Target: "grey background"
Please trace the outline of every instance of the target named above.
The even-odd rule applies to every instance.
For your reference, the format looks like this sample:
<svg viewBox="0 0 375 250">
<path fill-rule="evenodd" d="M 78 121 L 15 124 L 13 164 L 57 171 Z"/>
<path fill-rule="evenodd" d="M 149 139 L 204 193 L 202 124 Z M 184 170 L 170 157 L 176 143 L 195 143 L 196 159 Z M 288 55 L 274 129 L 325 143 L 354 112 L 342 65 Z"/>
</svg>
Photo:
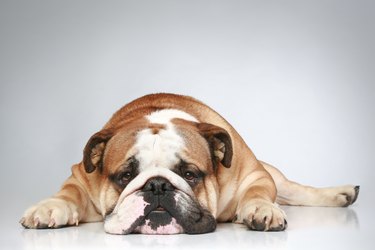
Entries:
<svg viewBox="0 0 375 250">
<path fill-rule="evenodd" d="M 375 123 L 375 68 L 374 1 L 196 1 L 30 1 L 0 0 L 0 136 L 1 172 L 0 176 L 1 220 L 14 223 L 28 206 L 53 194 L 70 174 L 70 166 L 81 160 L 83 147 L 91 135 L 100 129 L 113 113 L 128 101 L 145 94 L 157 92 L 171 92 L 190 95 L 202 100 L 221 113 L 241 134 L 258 157 L 279 167 L 290 179 L 317 186 L 326 186 L 352 183 L 361 185 L 362 199 L 372 197 L 374 173 Z"/>
</svg>

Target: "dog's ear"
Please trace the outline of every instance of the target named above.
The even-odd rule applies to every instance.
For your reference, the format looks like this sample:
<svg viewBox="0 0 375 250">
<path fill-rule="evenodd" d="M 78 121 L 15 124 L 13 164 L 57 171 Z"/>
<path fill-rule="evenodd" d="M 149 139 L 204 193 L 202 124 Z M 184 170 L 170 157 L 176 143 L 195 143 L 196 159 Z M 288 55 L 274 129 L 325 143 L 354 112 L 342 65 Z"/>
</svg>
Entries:
<svg viewBox="0 0 375 250">
<path fill-rule="evenodd" d="M 91 137 L 85 147 L 84 150 L 83 162 L 86 172 L 89 173 L 93 172 L 97 167 L 101 173 L 102 170 L 103 158 L 104 151 L 107 143 L 113 135 L 113 131 L 109 129 L 105 129 L 103 130 L 98 132 Z"/>
<path fill-rule="evenodd" d="M 199 123 L 197 126 L 202 136 L 207 140 L 210 147 L 214 165 L 215 167 L 217 164 L 217 162 L 221 162 L 223 166 L 228 168 L 231 166 L 233 151 L 232 141 L 230 136 L 228 132 L 224 129 L 220 127 L 211 124 L 205 123 Z"/>
</svg>

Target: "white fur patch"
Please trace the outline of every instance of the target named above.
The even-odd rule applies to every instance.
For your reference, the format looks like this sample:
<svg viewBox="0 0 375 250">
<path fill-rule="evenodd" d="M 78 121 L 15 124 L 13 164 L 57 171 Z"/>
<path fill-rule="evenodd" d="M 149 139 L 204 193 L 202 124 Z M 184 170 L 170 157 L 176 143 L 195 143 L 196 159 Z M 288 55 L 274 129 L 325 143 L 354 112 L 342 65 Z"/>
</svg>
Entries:
<svg viewBox="0 0 375 250">
<path fill-rule="evenodd" d="M 170 168 L 177 164 L 179 160 L 177 156 L 183 149 L 185 144 L 182 138 L 175 130 L 172 125 L 167 125 L 165 129 L 161 129 L 157 134 L 153 134 L 152 129 L 146 129 L 139 132 L 137 136 L 137 140 L 135 145 L 135 149 L 137 153 L 135 157 L 136 157 L 139 162 L 140 171 L 142 172 L 148 168 L 159 167 Z"/>
<path fill-rule="evenodd" d="M 107 233 L 116 234 L 124 234 L 124 231 L 129 230 L 136 219 L 144 215 L 144 209 L 150 203 L 145 202 L 143 197 L 135 194 L 123 198 L 127 200 L 116 203 L 115 209 L 111 215 L 107 217 L 104 224 L 104 228 Z M 126 213 L 121 212 L 126 210 Z"/>
<path fill-rule="evenodd" d="M 156 134 L 150 129 L 144 129 L 138 133 L 134 149 L 137 152 L 135 157 L 139 162 L 140 170 L 141 172 L 149 168 L 160 167 L 167 168 L 171 168 L 179 162 L 178 154 L 181 153 L 185 146 L 184 140 L 177 132 L 171 121 L 172 119 L 177 118 L 193 121 L 197 121 L 197 119 L 187 113 L 179 110 L 168 109 L 155 112 L 145 117 L 152 123 L 155 123 L 165 125 L 165 129 L 160 129 Z"/>
<path fill-rule="evenodd" d="M 171 119 L 178 118 L 190 121 L 197 122 L 199 121 L 196 118 L 189 114 L 183 111 L 175 109 L 165 109 L 158 111 L 154 112 L 147 116 L 146 117 L 151 123 L 166 124 L 170 123 Z"/>
</svg>

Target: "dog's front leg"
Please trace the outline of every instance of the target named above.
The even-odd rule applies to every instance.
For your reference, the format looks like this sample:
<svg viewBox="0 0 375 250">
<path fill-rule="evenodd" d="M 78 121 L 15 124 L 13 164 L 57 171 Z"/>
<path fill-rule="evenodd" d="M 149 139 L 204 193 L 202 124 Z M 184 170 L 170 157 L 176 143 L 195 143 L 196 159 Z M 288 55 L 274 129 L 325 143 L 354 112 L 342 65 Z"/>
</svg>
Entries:
<svg viewBox="0 0 375 250">
<path fill-rule="evenodd" d="M 281 231 L 285 229 L 287 225 L 285 213 L 274 203 L 276 196 L 276 188 L 272 179 L 266 171 L 262 170 L 257 170 L 247 176 L 242 182 L 239 189 L 240 196 L 236 212 L 236 218 L 235 222 L 240 223 L 244 223 L 250 230 L 265 231 Z"/>
<path fill-rule="evenodd" d="M 93 221 L 102 219 L 101 215 L 96 212 L 87 192 L 83 187 L 79 180 L 79 164 L 72 167 L 73 175 L 68 178 L 63 185 L 60 191 L 50 198 L 43 200 L 26 210 L 20 222 L 25 228 L 57 228 L 66 226 L 77 225 L 82 221 Z"/>
</svg>

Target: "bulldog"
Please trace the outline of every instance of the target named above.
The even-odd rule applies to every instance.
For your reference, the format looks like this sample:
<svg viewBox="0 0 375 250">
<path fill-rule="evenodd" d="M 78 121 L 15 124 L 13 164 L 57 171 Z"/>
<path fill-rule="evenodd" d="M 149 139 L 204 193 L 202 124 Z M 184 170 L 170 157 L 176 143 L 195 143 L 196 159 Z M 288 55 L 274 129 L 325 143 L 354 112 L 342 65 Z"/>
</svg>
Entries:
<svg viewBox="0 0 375 250">
<path fill-rule="evenodd" d="M 72 174 L 62 186 L 61 190 L 52 197 L 42 201 L 26 210 L 20 222 L 25 228 L 57 228 L 76 225 L 82 222 L 91 222 L 104 221 L 104 229 L 107 233 L 116 234 L 140 233 L 147 234 L 174 234 L 181 233 L 194 234 L 213 232 L 218 222 L 244 223 L 250 230 L 265 231 L 283 231 L 287 226 L 286 215 L 278 205 L 319 206 L 348 206 L 356 201 L 359 191 L 359 186 L 348 185 L 339 187 L 319 188 L 305 186 L 289 180 L 276 168 L 257 159 L 241 137 L 227 121 L 211 108 L 194 98 L 171 94 L 152 94 L 140 98 L 126 105 L 116 112 L 104 127 L 90 138 L 83 152 L 83 160 L 72 167 Z"/>
</svg>

